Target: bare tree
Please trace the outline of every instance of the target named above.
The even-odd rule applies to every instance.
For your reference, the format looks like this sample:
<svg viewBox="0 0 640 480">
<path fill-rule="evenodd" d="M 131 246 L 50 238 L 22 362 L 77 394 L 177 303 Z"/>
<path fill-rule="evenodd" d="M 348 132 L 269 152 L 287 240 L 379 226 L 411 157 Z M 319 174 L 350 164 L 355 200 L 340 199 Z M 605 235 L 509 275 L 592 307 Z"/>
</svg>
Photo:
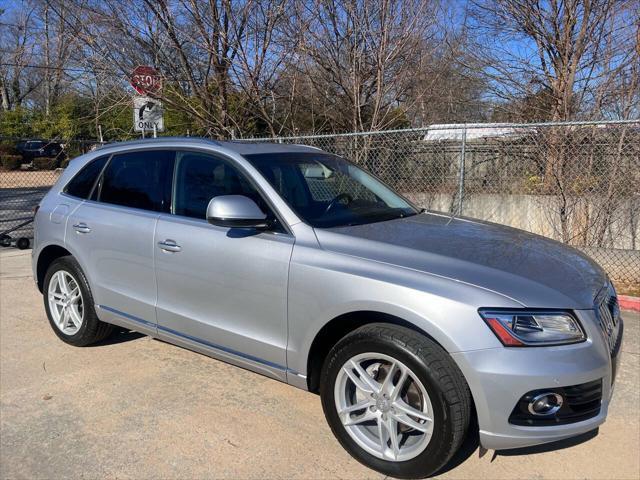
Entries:
<svg viewBox="0 0 640 480">
<path fill-rule="evenodd" d="M 589 100 L 597 86 L 608 83 L 621 69 L 606 68 L 604 63 L 626 65 L 631 59 L 629 37 L 634 29 L 630 13 L 634 0 L 471 0 L 472 25 L 477 37 L 476 57 L 484 66 L 484 72 L 490 80 L 496 98 L 507 102 L 545 92 L 549 95 L 547 119 L 552 121 L 571 120 L 585 111 L 585 102 Z"/>
<path fill-rule="evenodd" d="M 37 43 L 35 39 L 35 6 L 28 4 L 24 9 L 2 17 L 5 24 L 0 31 L 0 87 L 3 110 L 12 110 L 22 105 L 24 101 L 42 82 L 42 72 L 32 71 L 32 65 L 37 62 Z"/>
<path fill-rule="evenodd" d="M 50 114 L 52 106 L 57 102 L 66 77 L 65 66 L 69 65 L 72 52 L 76 39 L 72 34 L 64 18 L 65 12 L 64 3 L 60 7 L 60 15 L 51 15 L 51 8 L 47 2 L 39 0 L 38 11 L 42 26 L 43 40 L 44 86 L 45 90 L 44 95 L 45 111 L 46 115 Z"/>
<path fill-rule="evenodd" d="M 547 118 L 554 121 L 571 120 L 584 110 L 584 103 L 596 87 L 610 81 L 614 70 L 605 68 L 604 60 L 624 65 L 631 60 L 629 36 L 633 28 L 629 13 L 634 2 L 625 0 L 570 0 L 566 1 L 550 0 L 472 0 L 472 16 L 477 34 L 478 44 L 474 51 L 485 67 L 485 74 L 491 79 L 494 93 L 498 99 L 507 100 L 548 92 L 551 101 L 548 105 Z M 604 50 L 608 53 L 605 60 Z"/>
<path fill-rule="evenodd" d="M 164 76 L 166 87 L 159 97 L 171 107 L 189 114 L 202 127 L 203 132 L 219 136 L 228 136 L 235 124 L 231 100 L 234 90 L 230 73 L 247 20 L 250 3 L 227 0 L 206 3 L 193 0 L 127 2 L 123 0 L 74 0 L 71 17 L 79 19 L 82 26 L 75 32 L 82 41 L 86 62 L 96 71 L 109 71 L 125 86 L 134 66 L 142 64 L 155 65 Z"/>
<path fill-rule="evenodd" d="M 353 131 L 378 130 L 393 125 L 401 114 L 398 107 L 403 100 L 411 84 L 409 72 L 412 65 L 419 62 L 424 41 L 433 35 L 435 2 L 428 0 L 363 0 L 352 2 L 340 2 L 333 0 L 318 0 L 298 5 L 306 28 L 301 52 L 312 60 L 310 78 L 316 90 L 324 94 L 331 104 L 336 128 Z"/>
<path fill-rule="evenodd" d="M 472 0 L 472 15 L 477 36 L 476 58 L 484 64 L 484 72 L 490 80 L 495 95 L 522 110 L 522 106 L 546 110 L 540 118 L 554 121 L 571 120 L 588 110 L 586 101 L 598 96 L 595 92 L 603 85 L 612 83 L 632 59 L 629 36 L 633 28 L 629 13 L 634 3 L 626 0 L 548 0 Z M 566 171 L 567 153 L 560 134 L 549 136 L 548 153 L 544 169 L 545 183 L 549 190 L 566 192 Z M 563 218 L 566 209 L 562 207 L 560 212 Z"/>
<path fill-rule="evenodd" d="M 236 31 L 236 36 L 240 39 L 238 47 L 237 60 L 231 67 L 236 79 L 238 87 L 247 100 L 246 111 L 247 116 L 256 116 L 264 123 L 270 135 L 276 137 L 282 130 L 286 117 L 282 118 L 277 105 L 281 100 L 278 86 L 285 64 L 296 55 L 295 42 L 288 38 L 285 26 L 291 2 L 284 0 L 266 0 L 253 3 L 250 8 L 244 34 Z"/>
<path fill-rule="evenodd" d="M 121 0 L 42 0 L 45 6 L 45 103 L 49 103 L 58 85 L 57 63 L 74 64 L 90 73 L 77 80 L 92 94 L 103 90 L 97 87 L 111 75 L 125 90 L 129 74 L 137 64 L 150 64 L 157 67 L 165 78 L 165 89 L 159 95 L 169 108 L 190 117 L 201 133 L 224 137 L 263 132 L 273 136 L 292 131 L 376 130 L 403 126 L 419 117 L 423 122 L 443 109 L 453 115 L 464 115 L 459 107 L 479 95 L 481 82 L 451 65 L 451 59 L 459 52 L 449 46 L 450 41 L 438 23 L 439 5 L 436 0 L 363 0 L 345 3 L 327 0 L 225 0 L 201 2 L 195 0 L 129 1 Z M 71 37 L 74 43 L 54 40 L 48 32 L 55 21 L 58 33 Z M 51 56 L 69 50 L 68 45 L 73 45 L 71 58 Z M 458 95 L 464 89 L 468 96 Z"/>
<path fill-rule="evenodd" d="M 482 98 L 488 87 L 474 58 L 467 53 L 471 47 L 465 31 L 441 26 L 436 39 L 424 47 L 419 62 L 411 66 L 409 72 L 411 84 L 403 103 L 413 126 L 427 126 L 433 123 L 459 123 L 478 122 L 486 119 L 488 103 Z"/>
<path fill-rule="evenodd" d="M 590 94 L 591 111 L 589 116 L 596 118 L 632 119 L 640 117 L 640 3 L 628 3 L 616 5 L 617 14 L 611 17 L 609 29 L 612 33 L 607 36 L 601 51 L 601 75 L 602 79 Z"/>
<path fill-rule="evenodd" d="M 588 118 L 600 118 L 606 109 L 613 113 L 612 105 L 626 105 L 612 116 L 625 119 L 633 110 L 633 98 L 637 99 L 637 80 L 632 78 L 637 58 L 632 43 L 637 33 L 637 2 L 625 0 L 472 0 L 470 29 L 475 35 L 474 56 L 483 69 L 499 109 L 507 110 L 508 120 L 543 120 L 561 121 Z M 611 192 L 629 191 L 626 179 L 620 177 L 622 150 L 618 149 L 618 162 L 611 162 L 609 175 L 603 176 L 596 166 L 603 163 L 592 154 L 583 165 L 576 162 L 576 152 L 580 151 L 582 143 L 588 144 L 603 136 L 601 132 L 555 128 L 548 128 L 540 138 L 544 149 L 537 160 L 544 179 L 541 192 L 554 198 L 552 216 L 559 219 L 558 233 L 564 242 L 571 242 L 579 236 L 583 242 L 602 244 L 605 232 L 609 228 L 616 205 Z M 584 201 L 584 185 L 592 185 L 594 197 L 605 201 Z M 586 239 L 586 231 L 599 231 L 595 239 Z M 619 140 L 622 147 L 625 136 L 624 131 Z M 581 167 L 587 174 L 578 173 Z"/>
</svg>

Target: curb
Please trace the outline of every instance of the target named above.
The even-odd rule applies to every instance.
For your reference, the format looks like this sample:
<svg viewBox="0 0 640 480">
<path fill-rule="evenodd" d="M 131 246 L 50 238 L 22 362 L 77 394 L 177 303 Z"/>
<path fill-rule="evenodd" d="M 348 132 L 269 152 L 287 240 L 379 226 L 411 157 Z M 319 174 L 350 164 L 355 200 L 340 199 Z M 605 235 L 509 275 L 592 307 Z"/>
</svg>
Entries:
<svg viewBox="0 0 640 480">
<path fill-rule="evenodd" d="M 621 309 L 630 310 L 637 312 L 640 312 L 640 297 L 636 297 L 620 295 L 618 297 L 618 302 Z"/>
</svg>

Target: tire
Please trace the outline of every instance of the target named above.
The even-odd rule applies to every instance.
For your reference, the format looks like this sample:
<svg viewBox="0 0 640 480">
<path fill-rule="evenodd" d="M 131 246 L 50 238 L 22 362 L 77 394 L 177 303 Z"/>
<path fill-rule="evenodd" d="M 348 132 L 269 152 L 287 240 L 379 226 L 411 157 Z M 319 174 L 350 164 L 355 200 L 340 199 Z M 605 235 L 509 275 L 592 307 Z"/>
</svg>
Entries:
<svg viewBox="0 0 640 480">
<path fill-rule="evenodd" d="M 461 372 L 446 351 L 429 338 L 405 327 L 381 323 L 364 325 L 340 340 L 329 353 L 324 363 L 321 374 L 320 393 L 324 412 L 333 433 L 344 448 L 361 463 L 384 474 L 399 478 L 423 478 L 434 474 L 448 462 L 461 446 L 466 436 L 472 411 L 470 392 Z M 356 379 L 363 388 L 372 385 L 362 381 L 357 368 L 351 369 L 352 359 L 362 368 L 372 372 L 370 378 L 405 394 L 394 392 L 381 400 L 384 387 L 376 393 L 368 393 L 356 387 Z M 410 412 L 420 412 L 425 418 L 405 415 L 411 391 L 415 408 Z M 345 409 L 363 404 L 370 401 L 364 409 L 345 414 Z M 380 451 L 371 450 L 376 440 L 376 431 Z M 395 447 L 391 439 L 391 430 L 397 432 Z M 393 372 L 390 383 L 383 382 L 389 372 Z M 407 421 L 407 417 L 413 427 L 396 420 L 401 418 Z M 341 406 L 342 414 L 337 411 L 342 398 L 347 404 Z M 347 427 L 343 423 L 346 414 L 346 423 L 362 422 Z M 360 418 L 375 416 L 371 421 L 360 421 Z M 384 440 L 379 441 L 382 430 L 387 432 Z M 380 430 L 379 422 L 390 427 Z M 392 399 L 400 397 L 400 403 Z M 424 429 L 424 433 L 414 428 Z M 391 458 L 385 457 L 386 451 Z"/>
<path fill-rule="evenodd" d="M 16 242 L 16 247 L 21 250 L 23 250 L 28 249 L 30 245 L 30 241 L 28 238 L 24 237 L 20 237 Z"/>
<path fill-rule="evenodd" d="M 6 234 L 2 234 L 1 236 L 0 234 L 0 246 L 5 247 L 10 247 L 11 245 L 12 240 L 11 236 L 10 236 Z"/>
<path fill-rule="evenodd" d="M 87 346 L 107 338 L 113 331 L 113 325 L 100 321 L 95 311 L 93 297 L 87 280 L 77 261 L 70 255 L 53 260 L 46 273 L 43 285 L 43 296 L 46 313 L 53 330 L 60 339 L 66 343 L 76 346 Z M 73 281 L 67 283 L 75 290 L 76 285 L 81 295 L 80 303 L 82 308 L 74 308 L 81 311 L 80 322 L 75 322 L 70 318 L 66 323 L 67 327 L 64 331 L 57 320 L 65 318 L 58 313 L 62 307 L 52 306 L 50 300 L 50 290 L 57 297 L 64 294 L 57 293 L 60 275 L 64 275 L 68 282 L 70 277 Z M 52 312 L 52 307 L 56 309 L 56 313 Z M 79 328 L 76 323 L 80 323 Z"/>
</svg>

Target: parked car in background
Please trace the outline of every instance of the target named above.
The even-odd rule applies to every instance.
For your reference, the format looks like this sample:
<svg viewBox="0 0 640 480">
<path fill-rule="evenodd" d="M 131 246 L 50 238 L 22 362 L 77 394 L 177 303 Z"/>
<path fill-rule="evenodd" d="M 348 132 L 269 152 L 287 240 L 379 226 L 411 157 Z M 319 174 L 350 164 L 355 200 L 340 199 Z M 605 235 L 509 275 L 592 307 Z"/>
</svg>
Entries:
<svg viewBox="0 0 640 480">
<path fill-rule="evenodd" d="M 63 147 L 61 143 L 44 140 L 27 140 L 17 145 L 17 149 L 25 161 L 29 162 L 38 157 L 50 158 L 54 158 L 60 155 L 63 151 Z"/>
<path fill-rule="evenodd" d="M 549 239 L 504 226 L 420 210 L 366 171 L 335 155 L 305 146 L 162 138 L 109 145 L 75 159 L 43 199 L 36 214 L 32 269 L 52 328 L 62 341 L 82 347 L 104 339 L 118 324 L 320 394 L 327 421 L 339 442 L 359 461 L 387 475 L 404 478 L 426 477 L 440 470 L 460 448 L 476 417 L 481 445 L 491 449 L 509 449 L 560 440 L 592 430 L 605 421 L 613 389 L 623 330 L 615 289 L 602 269 L 579 251 Z M 212 378 L 212 403 L 219 392 Z"/>
</svg>

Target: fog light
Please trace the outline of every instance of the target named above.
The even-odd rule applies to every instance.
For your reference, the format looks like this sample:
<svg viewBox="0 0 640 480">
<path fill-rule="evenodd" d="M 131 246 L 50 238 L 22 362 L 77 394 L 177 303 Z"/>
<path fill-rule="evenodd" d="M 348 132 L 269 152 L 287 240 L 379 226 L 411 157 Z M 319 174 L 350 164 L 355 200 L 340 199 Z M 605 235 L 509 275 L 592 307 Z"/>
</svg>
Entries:
<svg viewBox="0 0 640 480">
<path fill-rule="evenodd" d="M 563 397 L 557 393 L 551 392 L 547 392 L 536 395 L 528 404 L 528 410 L 532 415 L 543 416 L 547 416 L 555 414 L 562 407 L 563 401 Z"/>
</svg>

